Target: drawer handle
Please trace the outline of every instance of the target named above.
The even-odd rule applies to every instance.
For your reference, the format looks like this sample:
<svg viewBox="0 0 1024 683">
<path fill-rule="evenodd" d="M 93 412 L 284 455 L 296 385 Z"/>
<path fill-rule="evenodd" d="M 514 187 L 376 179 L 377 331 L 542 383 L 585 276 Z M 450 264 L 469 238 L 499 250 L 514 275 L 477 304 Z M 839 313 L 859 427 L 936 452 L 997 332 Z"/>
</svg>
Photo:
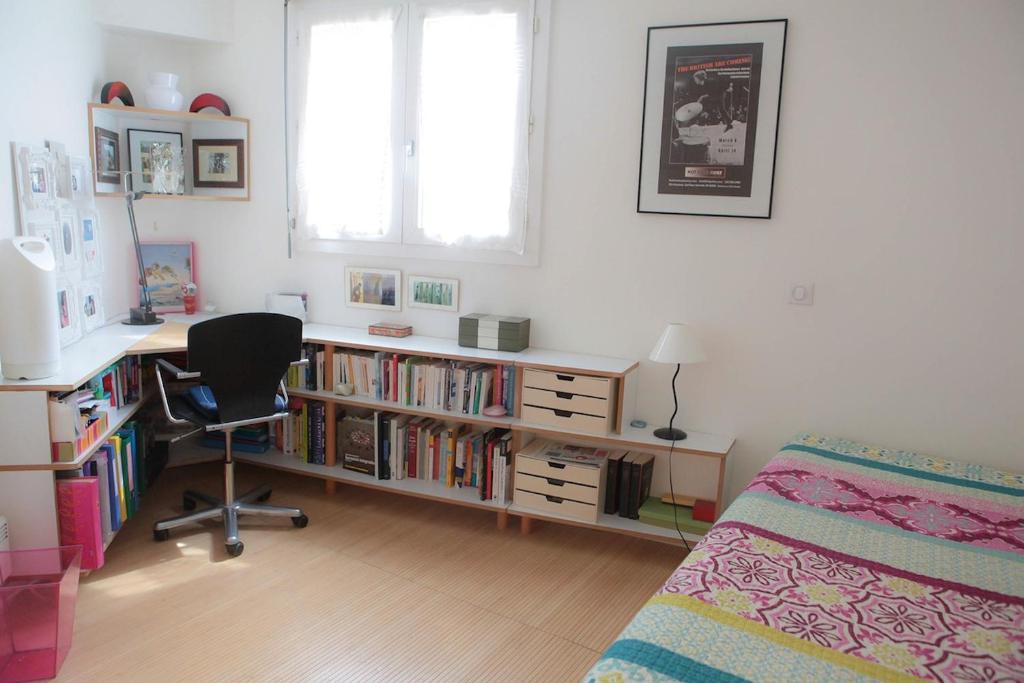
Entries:
<svg viewBox="0 0 1024 683">
<path fill-rule="evenodd" d="M 563 463 L 552 462 L 548 462 L 547 465 L 552 468 L 563 469 L 567 466 Z"/>
<path fill-rule="evenodd" d="M 570 392 L 566 392 L 556 391 L 555 394 L 557 398 L 567 400 L 571 400 L 574 395 Z"/>
<path fill-rule="evenodd" d="M 561 381 L 570 382 L 575 381 L 575 376 L 572 375 L 556 374 L 556 378 Z"/>
<path fill-rule="evenodd" d="M 557 497 L 549 495 L 545 495 L 545 497 L 548 501 L 552 503 L 561 504 L 564 500 L 564 499 Z"/>
<path fill-rule="evenodd" d="M 564 486 L 564 482 L 560 480 L 548 478 L 546 478 L 547 483 L 550 485 L 559 487 Z"/>
<path fill-rule="evenodd" d="M 557 416 L 565 418 L 569 418 L 573 415 L 572 411 L 556 409 L 552 409 Z"/>
</svg>

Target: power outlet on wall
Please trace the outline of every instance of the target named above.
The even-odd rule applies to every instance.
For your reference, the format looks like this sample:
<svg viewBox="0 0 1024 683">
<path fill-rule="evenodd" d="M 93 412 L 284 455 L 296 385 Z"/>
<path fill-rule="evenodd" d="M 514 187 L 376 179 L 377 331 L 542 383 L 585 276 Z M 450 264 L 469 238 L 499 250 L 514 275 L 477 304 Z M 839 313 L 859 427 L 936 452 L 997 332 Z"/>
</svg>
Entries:
<svg viewBox="0 0 1024 683">
<path fill-rule="evenodd" d="M 813 305 L 814 299 L 814 282 L 810 283 L 790 283 L 788 286 L 788 303 L 796 305 Z"/>
</svg>

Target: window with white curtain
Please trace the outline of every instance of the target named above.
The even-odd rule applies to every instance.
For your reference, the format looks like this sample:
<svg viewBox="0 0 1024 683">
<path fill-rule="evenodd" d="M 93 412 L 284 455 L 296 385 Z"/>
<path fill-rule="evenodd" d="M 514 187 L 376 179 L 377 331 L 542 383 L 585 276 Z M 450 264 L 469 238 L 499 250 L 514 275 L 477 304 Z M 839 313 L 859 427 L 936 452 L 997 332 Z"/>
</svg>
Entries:
<svg viewBox="0 0 1024 683">
<path fill-rule="evenodd" d="M 538 241 L 541 135 L 546 47 L 538 38 L 546 24 L 548 0 L 455 0 L 409 3 L 338 0 L 290 0 L 288 41 L 289 81 L 289 154 L 290 210 L 301 246 L 319 250 L 508 262 L 535 262 Z"/>
</svg>

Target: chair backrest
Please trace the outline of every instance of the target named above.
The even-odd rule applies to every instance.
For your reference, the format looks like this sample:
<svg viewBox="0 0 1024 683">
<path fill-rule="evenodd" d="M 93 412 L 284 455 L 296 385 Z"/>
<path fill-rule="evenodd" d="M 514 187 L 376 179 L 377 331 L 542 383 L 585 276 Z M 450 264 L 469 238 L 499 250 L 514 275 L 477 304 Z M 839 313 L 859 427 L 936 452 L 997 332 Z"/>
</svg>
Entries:
<svg viewBox="0 0 1024 683">
<path fill-rule="evenodd" d="M 222 423 L 272 416 L 275 412 L 275 396 L 280 382 L 292 362 L 301 358 L 302 322 L 295 317 L 271 313 L 245 313 L 216 318 L 193 325 L 188 330 L 188 371 L 202 373 L 201 381 L 212 389 Z"/>
</svg>

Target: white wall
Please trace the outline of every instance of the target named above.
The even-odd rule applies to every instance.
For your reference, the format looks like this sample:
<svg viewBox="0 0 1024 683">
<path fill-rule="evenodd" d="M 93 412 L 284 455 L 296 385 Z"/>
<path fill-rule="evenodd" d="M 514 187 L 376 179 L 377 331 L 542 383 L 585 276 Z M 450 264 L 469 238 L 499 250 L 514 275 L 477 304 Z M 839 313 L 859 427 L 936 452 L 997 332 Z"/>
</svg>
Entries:
<svg viewBox="0 0 1024 683">
<path fill-rule="evenodd" d="M 0 238 L 10 237 L 18 233 L 18 211 L 9 148 L 11 140 L 43 147 L 45 139 L 63 142 L 70 155 L 89 158 L 89 136 L 87 120 L 87 102 L 98 100 L 102 84 L 121 77 L 107 77 L 106 58 L 107 36 L 94 20 L 89 3 L 79 0 L 34 0 L 30 2 L 1 2 L 0 10 L 0 90 L 3 94 L 3 105 L 0 109 L 0 136 L 6 161 L 0 165 Z M 105 229 L 100 238 L 106 267 L 104 286 L 108 314 L 127 310 L 126 278 L 130 240 L 124 206 L 107 200 L 97 202 Z"/>
<path fill-rule="evenodd" d="M 43 146 L 45 138 L 64 142 L 70 155 L 88 156 L 86 104 L 100 88 L 103 47 L 99 28 L 93 23 L 88 6 L 76 0 L 35 0 L 31 2 L 0 2 L 0 91 L 4 100 L 0 110 L 0 136 L 6 161 L 0 167 L 0 238 L 17 234 L 17 215 L 16 193 L 12 181 L 9 142 L 16 141 Z"/>
<path fill-rule="evenodd" d="M 267 290 L 307 289 L 317 321 L 362 325 L 382 317 L 343 306 L 341 280 L 345 263 L 401 268 L 406 273 L 456 276 L 462 280 L 463 310 L 531 315 L 534 345 L 642 359 L 669 320 L 693 323 L 705 337 L 711 362 L 683 369 L 680 379 L 683 423 L 689 428 L 737 435 L 727 490 L 733 497 L 788 437 L 806 429 L 1022 470 L 1024 359 L 1024 271 L 1017 263 L 1024 250 L 1022 144 L 1017 118 L 1024 107 L 1020 76 L 1024 71 L 1024 2 L 925 0 L 845 2 L 722 0 L 713 4 L 665 0 L 554 0 L 541 267 L 529 268 L 309 254 L 286 260 L 282 85 L 282 7 L 278 0 L 236 2 L 234 42 L 220 46 L 181 45 L 167 60 L 188 59 L 186 98 L 206 89 L 224 95 L 236 114 L 253 119 L 253 200 L 248 203 L 141 203 L 137 209 L 147 237 L 195 239 L 202 297 L 230 310 L 260 308 Z M 780 17 L 790 18 L 773 218 L 768 221 L 635 214 L 645 33 L 647 26 Z M 652 424 L 667 420 L 669 368 L 642 363 L 640 411 Z M 399 315 L 425 334 L 455 337 L 456 315 L 415 310 Z M 810 308 L 785 303 L 786 282 L 814 281 L 817 302 Z M 689 471 L 680 460 L 676 484 L 685 490 Z M 122 209 L 105 212 L 108 230 Z M 126 294 L 107 308 L 125 310 Z"/>
<path fill-rule="evenodd" d="M 94 16 L 101 24 L 115 29 L 133 32 L 140 32 L 154 36 L 168 36 L 192 40 L 213 41 L 226 41 L 232 39 L 233 21 L 233 0 L 175 0 L 171 3 L 164 0 L 93 0 Z"/>
</svg>

